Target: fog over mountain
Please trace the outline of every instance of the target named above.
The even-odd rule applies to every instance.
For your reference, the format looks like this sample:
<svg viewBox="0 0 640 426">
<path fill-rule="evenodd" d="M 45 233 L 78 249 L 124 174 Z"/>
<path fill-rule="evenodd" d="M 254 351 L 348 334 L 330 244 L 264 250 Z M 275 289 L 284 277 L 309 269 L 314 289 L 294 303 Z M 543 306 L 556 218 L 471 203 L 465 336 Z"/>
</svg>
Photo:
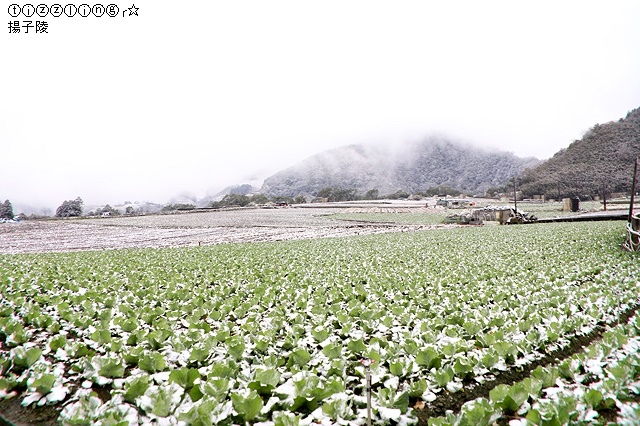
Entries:
<svg viewBox="0 0 640 426">
<path fill-rule="evenodd" d="M 393 147 L 388 146 L 360 144 L 324 151 L 275 174 L 265 180 L 261 192 L 268 196 L 314 196 L 323 188 L 332 187 L 344 189 L 355 188 L 360 194 L 375 188 L 382 194 L 389 194 L 400 190 L 412 193 L 440 185 L 445 185 L 471 193 L 484 193 L 488 188 L 501 185 L 527 168 L 538 164 L 539 160 L 532 158 L 520 158 L 509 152 L 489 151 L 441 137 L 430 137 L 420 141 Z"/>
<path fill-rule="evenodd" d="M 308 2 L 289 0 L 191 1 L 188 8 L 164 1 L 136 3 L 140 15 L 110 19 L 95 17 L 51 20 L 48 34 L 7 33 L 2 45 L 3 57 L 12 59 L 1 69 L 0 108 L 0 201 L 11 200 L 15 212 L 54 213 L 63 202 L 81 197 L 86 207 L 105 205 L 122 206 L 125 201 L 159 203 L 194 200 L 185 191 L 210 200 L 232 184 L 262 185 L 264 179 L 323 151 L 360 143 L 398 144 L 436 134 L 525 157 L 548 158 L 580 137 L 595 123 L 616 120 L 635 107 L 640 96 L 640 57 L 638 53 L 640 0 L 620 0 L 615 2 L 572 0 L 531 4 L 511 1 L 388 1 Z M 367 146 L 346 162 L 338 158 L 321 165 L 328 170 L 359 166 L 362 172 L 347 177 L 362 186 L 380 186 L 379 191 L 416 188 L 441 181 L 472 188 L 499 181 L 472 175 L 480 169 L 485 175 L 498 160 L 461 170 L 449 165 L 435 173 L 441 163 L 435 154 L 391 164 L 385 152 Z M 308 193 L 335 180 L 325 180 L 319 176 L 303 175 Z M 278 191 L 294 192 L 293 184 L 277 183 Z M 186 21 L 190 31 L 166 31 Z M 276 191 L 275 180 L 270 180 L 265 190 Z M 468 161 L 463 151 L 457 161 Z"/>
<path fill-rule="evenodd" d="M 210 203 L 219 201 L 223 199 L 225 195 L 230 194 L 245 195 L 258 192 L 259 188 L 254 186 L 250 183 L 244 183 L 242 184 L 232 185 L 225 188 L 224 189 L 213 194 L 208 194 L 203 198 L 196 200 L 198 201 L 194 204 L 198 207 L 207 207 Z"/>
</svg>

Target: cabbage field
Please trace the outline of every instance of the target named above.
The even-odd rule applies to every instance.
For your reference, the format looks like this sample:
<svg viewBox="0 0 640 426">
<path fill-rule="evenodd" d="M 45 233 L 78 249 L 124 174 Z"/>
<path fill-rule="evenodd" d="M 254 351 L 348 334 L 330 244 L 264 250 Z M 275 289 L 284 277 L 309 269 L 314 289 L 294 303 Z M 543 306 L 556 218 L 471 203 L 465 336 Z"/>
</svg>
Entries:
<svg viewBox="0 0 640 426">
<path fill-rule="evenodd" d="M 535 425 L 637 423 L 640 418 L 640 319 L 634 314 L 638 306 L 640 259 L 620 249 L 624 232 L 623 222 L 584 222 L 501 227 L 489 226 L 301 240 L 171 248 L 0 255 L 0 412 L 10 399 L 34 411 L 48 407 L 59 408 L 58 421 L 66 425 L 186 424 L 365 425 L 367 412 L 364 359 L 372 359 L 372 411 L 374 424 L 492 424 Z"/>
</svg>

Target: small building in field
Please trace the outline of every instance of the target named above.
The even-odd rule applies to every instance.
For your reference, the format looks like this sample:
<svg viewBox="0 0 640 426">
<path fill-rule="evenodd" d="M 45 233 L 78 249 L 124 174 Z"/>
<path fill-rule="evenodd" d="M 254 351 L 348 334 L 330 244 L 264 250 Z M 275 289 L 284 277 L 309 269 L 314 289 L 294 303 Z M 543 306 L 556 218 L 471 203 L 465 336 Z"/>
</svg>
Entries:
<svg viewBox="0 0 640 426">
<path fill-rule="evenodd" d="M 465 208 L 476 205 L 473 201 L 464 199 L 439 199 L 436 204 L 438 206 L 442 206 L 448 208 Z"/>
</svg>

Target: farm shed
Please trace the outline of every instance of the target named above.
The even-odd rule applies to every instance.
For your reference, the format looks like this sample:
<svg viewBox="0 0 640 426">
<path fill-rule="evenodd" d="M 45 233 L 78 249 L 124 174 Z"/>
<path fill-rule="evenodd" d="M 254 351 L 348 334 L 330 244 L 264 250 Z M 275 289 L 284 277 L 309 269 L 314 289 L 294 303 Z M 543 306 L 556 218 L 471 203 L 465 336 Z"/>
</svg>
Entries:
<svg viewBox="0 0 640 426">
<path fill-rule="evenodd" d="M 441 206 L 449 208 L 463 208 L 475 205 L 475 203 L 469 200 L 459 199 L 439 199 L 436 204 L 437 206 Z"/>
<path fill-rule="evenodd" d="M 579 201 L 581 201 L 577 198 L 564 198 L 562 201 L 562 210 L 565 212 L 575 212 L 579 211 Z"/>
<path fill-rule="evenodd" d="M 537 220 L 536 216 L 531 216 L 523 211 L 517 210 L 512 207 L 506 207 L 488 206 L 481 209 L 477 209 L 472 212 L 471 216 L 476 223 L 481 223 L 485 221 L 497 221 L 502 225 L 507 224 L 531 222 Z"/>
<path fill-rule="evenodd" d="M 511 209 L 510 207 L 487 206 L 483 208 L 474 210 L 471 215 L 477 220 L 488 221 L 497 221 L 501 223 L 505 222 L 510 217 Z"/>
</svg>

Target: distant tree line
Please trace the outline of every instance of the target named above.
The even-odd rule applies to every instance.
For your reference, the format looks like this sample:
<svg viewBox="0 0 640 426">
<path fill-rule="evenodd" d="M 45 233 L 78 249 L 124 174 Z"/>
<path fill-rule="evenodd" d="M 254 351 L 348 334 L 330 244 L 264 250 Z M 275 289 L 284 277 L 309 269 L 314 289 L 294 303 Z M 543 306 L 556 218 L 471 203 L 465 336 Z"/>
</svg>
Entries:
<svg viewBox="0 0 640 426">
<path fill-rule="evenodd" d="M 84 203 L 81 197 L 78 197 L 74 200 L 65 200 L 56 210 L 55 217 L 79 217 L 83 215 L 84 207 Z M 121 215 L 122 213 L 117 209 L 107 204 L 104 207 L 93 210 L 86 213 L 87 216 L 99 216 L 106 213 L 113 216 Z M 137 212 L 129 205 L 126 209 L 125 214 L 133 214 Z"/>
<path fill-rule="evenodd" d="M 435 196 L 459 196 L 463 192 L 459 190 L 447 185 L 437 185 L 439 186 L 432 187 L 423 192 L 417 193 L 420 195 L 425 195 L 430 197 Z"/>
<path fill-rule="evenodd" d="M 352 201 L 368 200 L 387 199 L 406 199 L 412 195 L 402 189 L 392 193 L 381 196 L 378 189 L 371 189 L 362 194 L 357 194 L 357 189 L 353 188 L 346 189 L 331 187 L 327 187 L 317 192 L 315 199 L 311 202 L 321 202 L 325 200 L 329 202 Z M 438 186 L 429 188 L 424 191 L 417 191 L 414 195 L 425 197 L 430 197 L 438 195 L 449 196 L 456 196 L 462 194 L 461 191 L 446 185 L 440 185 Z"/>
<path fill-rule="evenodd" d="M 13 207 L 10 201 L 7 198 L 4 202 L 0 203 L 0 219 L 11 220 L 19 220 L 36 219 L 44 216 L 38 215 L 32 214 L 28 216 L 22 212 L 16 215 L 14 214 Z"/>
<path fill-rule="evenodd" d="M 14 219 L 14 215 L 13 208 L 11 202 L 7 199 L 2 203 L 0 205 L 0 219 L 7 219 L 11 220 Z"/>
<path fill-rule="evenodd" d="M 117 209 L 112 207 L 108 204 L 107 204 L 102 208 L 94 210 L 96 211 L 91 211 L 87 213 L 87 216 L 98 216 L 102 215 L 106 213 L 113 216 L 121 215 L 122 213 Z M 128 208 L 127 206 L 127 214 L 133 213 L 133 208 L 129 206 Z"/>
<path fill-rule="evenodd" d="M 262 205 L 270 203 L 302 204 L 306 203 L 306 198 L 300 195 L 295 197 L 280 196 L 272 197 L 268 197 L 263 194 L 246 195 L 242 194 L 231 193 L 224 196 L 223 200 L 211 202 L 208 207 L 213 208 L 236 207 L 243 207 L 251 205 Z"/>
<path fill-rule="evenodd" d="M 77 217 L 81 216 L 84 208 L 84 204 L 83 200 L 79 197 L 74 200 L 65 200 L 57 209 L 55 215 L 57 217 Z"/>
<path fill-rule="evenodd" d="M 164 206 L 161 210 L 163 212 L 173 211 L 178 210 L 192 210 L 196 208 L 196 206 L 192 204 L 180 203 L 176 203 L 172 204 L 168 204 Z"/>
<path fill-rule="evenodd" d="M 405 199 L 411 195 L 401 189 L 393 193 L 381 196 L 378 189 L 371 189 L 362 194 L 358 194 L 356 188 L 351 188 L 345 189 L 332 187 L 327 187 L 317 192 L 314 202 L 320 202 L 326 200 L 330 202 L 355 201 L 364 200 L 391 199 Z"/>
<path fill-rule="evenodd" d="M 353 188 L 345 189 L 329 187 L 320 190 L 316 195 L 316 201 L 320 201 L 325 199 L 330 202 L 352 201 L 357 199 L 356 194 L 357 189 Z"/>
</svg>

